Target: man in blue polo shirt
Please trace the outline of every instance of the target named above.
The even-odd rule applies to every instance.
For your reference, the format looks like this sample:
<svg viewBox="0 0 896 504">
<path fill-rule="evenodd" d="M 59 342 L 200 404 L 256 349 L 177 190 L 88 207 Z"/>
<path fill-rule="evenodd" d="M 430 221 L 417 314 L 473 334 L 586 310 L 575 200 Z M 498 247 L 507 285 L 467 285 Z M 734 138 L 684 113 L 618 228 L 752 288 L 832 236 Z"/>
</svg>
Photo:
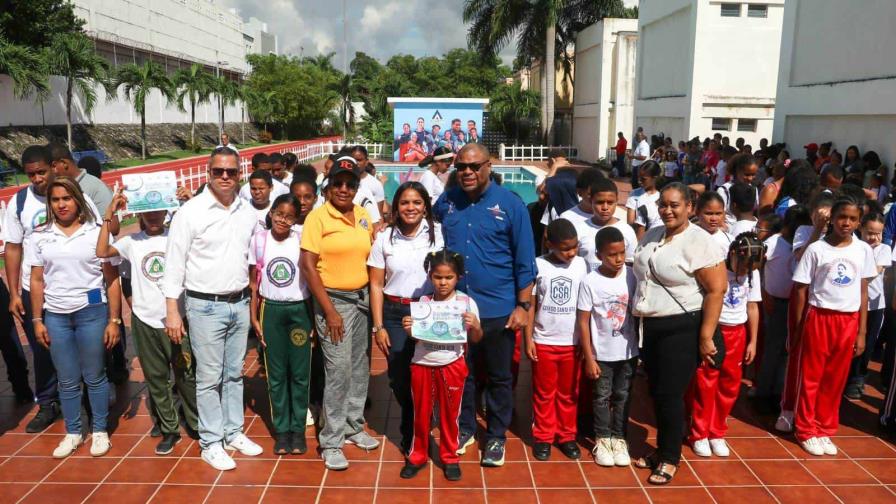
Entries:
<svg viewBox="0 0 896 504">
<path fill-rule="evenodd" d="M 433 210 L 435 218 L 442 223 L 446 247 L 464 256 L 465 270 L 457 288 L 470 295 L 478 304 L 484 336 L 482 341 L 469 347 L 466 357 L 470 371 L 465 385 L 460 420 L 459 455 L 474 442 L 476 427 L 474 362 L 478 357 L 484 361 L 487 373 L 485 397 L 487 416 L 486 442 L 481 461 L 482 466 L 495 467 L 503 465 L 506 431 L 511 421 L 513 402 L 511 365 L 515 346 L 515 332 L 526 326 L 531 300 L 531 291 L 536 272 L 533 234 L 525 205 L 521 199 L 506 189 L 490 181 L 491 164 L 488 150 L 483 144 L 468 144 L 459 151 L 455 163 L 458 186 L 444 193 L 437 201 Z"/>
</svg>

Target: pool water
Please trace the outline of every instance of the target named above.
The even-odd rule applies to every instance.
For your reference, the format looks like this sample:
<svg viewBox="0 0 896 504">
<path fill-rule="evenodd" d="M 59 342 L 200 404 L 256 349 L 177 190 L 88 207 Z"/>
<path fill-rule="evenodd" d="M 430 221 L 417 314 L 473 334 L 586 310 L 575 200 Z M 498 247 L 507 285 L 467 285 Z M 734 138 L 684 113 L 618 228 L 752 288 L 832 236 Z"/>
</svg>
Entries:
<svg viewBox="0 0 896 504">
<path fill-rule="evenodd" d="M 537 201 L 536 184 L 536 175 L 530 171 L 520 166 L 492 166 L 493 172 L 500 174 L 503 180 L 502 186 L 515 193 L 527 204 Z M 409 169 L 413 168 L 410 178 L 415 181 L 419 179 L 425 169 L 412 165 L 385 165 L 376 167 L 377 177 L 386 176 L 384 187 L 387 201 L 391 202 L 397 189 L 401 183 L 402 178 L 407 174 Z"/>
</svg>

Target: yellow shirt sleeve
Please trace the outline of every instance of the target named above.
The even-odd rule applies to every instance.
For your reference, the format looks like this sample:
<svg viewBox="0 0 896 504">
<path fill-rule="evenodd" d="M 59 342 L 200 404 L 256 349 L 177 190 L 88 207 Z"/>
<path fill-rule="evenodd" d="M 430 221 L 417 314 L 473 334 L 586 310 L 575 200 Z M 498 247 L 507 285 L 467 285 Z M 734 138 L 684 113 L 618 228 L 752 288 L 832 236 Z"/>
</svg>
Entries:
<svg viewBox="0 0 896 504">
<path fill-rule="evenodd" d="M 301 248 L 302 249 L 315 254 L 320 254 L 320 244 L 323 232 L 323 225 L 320 217 L 323 207 L 319 207 L 308 214 L 302 231 Z"/>
</svg>

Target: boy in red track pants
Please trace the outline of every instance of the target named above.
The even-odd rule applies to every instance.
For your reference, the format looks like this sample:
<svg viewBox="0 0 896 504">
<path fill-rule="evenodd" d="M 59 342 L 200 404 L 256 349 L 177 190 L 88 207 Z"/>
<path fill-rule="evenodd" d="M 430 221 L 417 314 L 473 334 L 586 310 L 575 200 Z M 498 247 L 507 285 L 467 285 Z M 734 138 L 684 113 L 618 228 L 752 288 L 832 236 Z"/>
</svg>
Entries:
<svg viewBox="0 0 896 504">
<path fill-rule="evenodd" d="M 730 244 L 726 265 L 728 270 L 728 289 L 724 297 L 719 322 L 725 345 L 725 357 L 719 370 L 703 363 L 696 371 L 688 397 L 691 414 L 691 422 L 688 440 L 697 455 L 705 457 L 711 456 L 728 457 L 731 453 L 724 439 L 727 429 L 727 419 L 739 395 L 744 365 L 751 363 L 756 353 L 757 336 L 759 323 L 759 305 L 761 298 L 759 267 L 766 248 L 754 233 L 742 233 Z"/>
<path fill-rule="evenodd" d="M 794 289 L 793 299 L 796 313 L 802 313 L 808 299 L 808 309 L 805 317 L 797 321 L 801 337 L 800 385 L 794 417 L 795 434 L 803 449 L 813 455 L 837 455 L 837 448 L 829 437 L 836 433 L 839 422 L 839 406 L 853 356 L 863 353 L 867 318 L 868 282 L 877 275 L 873 251 L 869 245 L 855 238 L 853 234 L 858 226 L 862 210 L 853 200 L 837 200 L 831 210 L 832 230 L 824 238 L 808 246 L 794 273 Z"/>
</svg>

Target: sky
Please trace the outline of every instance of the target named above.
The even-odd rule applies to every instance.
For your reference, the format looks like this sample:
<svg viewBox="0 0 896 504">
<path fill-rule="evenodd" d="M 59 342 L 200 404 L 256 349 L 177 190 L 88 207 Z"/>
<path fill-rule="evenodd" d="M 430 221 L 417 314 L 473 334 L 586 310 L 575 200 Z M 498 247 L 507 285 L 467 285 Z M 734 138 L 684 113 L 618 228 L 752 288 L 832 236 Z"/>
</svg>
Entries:
<svg viewBox="0 0 896 504">
<path fill-rule="evenodd" d="M 466 48 L 466 28 L 462 20 L 463 0 L 451 0 L 412 2 L 393 0 L 272 0 L 265 2 L 254 0 L 216 0 L 225 7 L 235 9 L 244 20 L 255 17 L 268 24 L 268 31 L 278 36 L 280 53 L 310 56 L 335 52 L 333 63 L 338 69 L 343 67 L 342 1 L 347 5 L 348 17 L 346 34 L 347 58 L 351 62 L 356 51 L 361 51 L 384 62 L 394 54 L 410 54 L 416 56 L 440 56 L 454 48 Z M 507 65 L 511 65 L 515 52 L 515 45 L 511 43 L 499 54 Z M 636 5 L 639 0 L 625 0 L 625 5 Z"/>
</svg>

